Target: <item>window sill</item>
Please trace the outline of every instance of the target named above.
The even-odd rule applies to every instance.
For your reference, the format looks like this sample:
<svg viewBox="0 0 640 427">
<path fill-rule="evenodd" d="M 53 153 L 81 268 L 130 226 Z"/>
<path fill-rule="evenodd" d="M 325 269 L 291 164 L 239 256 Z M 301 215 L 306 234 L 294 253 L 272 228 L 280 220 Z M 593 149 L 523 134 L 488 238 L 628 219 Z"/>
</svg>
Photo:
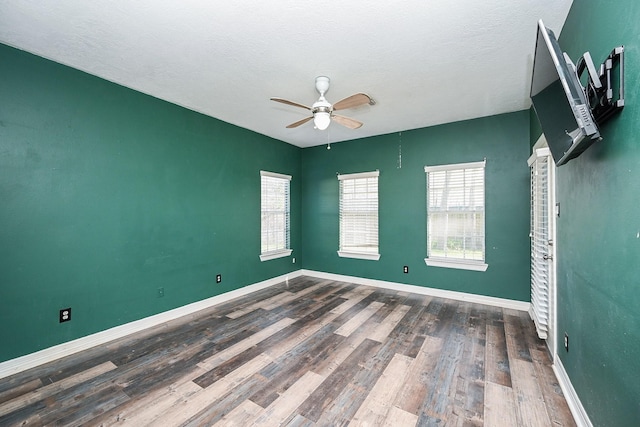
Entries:
<svg viewBox="0 0 640 427">
<path fill-rule="evenodd" d="M 291 249 L 287 249 L 287 250 L 265 253 L 260 255 L 260 259 L 262 262 L 265 261 L 279 258 L 286 257 L 291 255 L 292 251 Z"/>
<path fill-rule="evenodd" d="M 369 260 L 379 260 L 381 254 L 373 253 L 351 252 L 343 251 L 339 251 L 337 252 L 340 257 L 349 258 Z"/>
<path fill-rule="evenodd" d="M 427 266 L 441 267 L 459 269 L 477 271 L 481 271 L 483 272 L 487 270 L 489 264 L 479 261 L 451 260 L 447 259 L 429 258 L 424 258 L 425 262 Z"/>
</svg>

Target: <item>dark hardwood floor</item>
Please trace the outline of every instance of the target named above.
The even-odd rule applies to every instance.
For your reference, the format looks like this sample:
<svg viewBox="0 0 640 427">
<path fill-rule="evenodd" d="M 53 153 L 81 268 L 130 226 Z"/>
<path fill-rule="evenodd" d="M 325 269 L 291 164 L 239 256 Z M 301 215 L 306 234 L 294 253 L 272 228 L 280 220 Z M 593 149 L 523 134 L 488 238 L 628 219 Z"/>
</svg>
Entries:
<svg viewBox="0 0 640 427">
<path fill-rule="evenodd" d="M 0 425 L 67 425 L 247 426 L 251 425 L 322 426 L 352 425 L 375 426 L 571 426 L 575 424 L 553 373 L 545 344 L 538 339 L 528 313 L 377 288 L 305 277 L 300 277 L 201 312 L 0 380 Z"/>
</svg>

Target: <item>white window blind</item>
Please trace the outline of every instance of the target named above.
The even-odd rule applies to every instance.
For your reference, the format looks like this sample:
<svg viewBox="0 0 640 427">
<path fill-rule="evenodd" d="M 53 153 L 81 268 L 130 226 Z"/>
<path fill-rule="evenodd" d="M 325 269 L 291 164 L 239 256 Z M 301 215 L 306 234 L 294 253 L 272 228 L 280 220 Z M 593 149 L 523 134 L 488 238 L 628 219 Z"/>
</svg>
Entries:
<svg viewBox="0 0 640 427">
<path fill-rule="evenodd" d="M 484 271 L 488 267 L 485 263 L 485 161 L 469 163 L 433 166 L 425 166 L 427 185 L 427 257 L 425 261 L 428 265 Z"/>
<path fill-rule="evenodd" d="M 292 251 L 290 247 L 290 184 L 291 176 L 274 173 L 273 172 L 261 171 L 261 252 L 260 259 L 263 261 L 290 255 Z"/>
<path fill-rule="evenodd" d="M 378 171 L 343 175 L 338 175 L 339 185 L 339 220 L 340 226 L 338 254 L 342 257 L 346 257 L 375 260 L 379 259 L 378 232 Z"/>
</svg>

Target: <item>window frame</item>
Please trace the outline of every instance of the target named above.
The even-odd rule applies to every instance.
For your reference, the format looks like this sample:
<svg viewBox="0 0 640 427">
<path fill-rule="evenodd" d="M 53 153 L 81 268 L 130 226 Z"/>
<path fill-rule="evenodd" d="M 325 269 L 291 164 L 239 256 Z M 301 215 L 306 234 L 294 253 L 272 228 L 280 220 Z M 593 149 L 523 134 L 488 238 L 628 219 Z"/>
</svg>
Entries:
<svg viewBox="0 0 640 427">
<path fill-rule="evenodd" d="M 337 252 L 340 257 L 368 260 L 380 260 L 379 239 L 379 171 L 346 174 L 338 174 L 339 188 L 339 249 Z M 376 193 L 375 206 L 375 240 L 375 251 L 353 249 L 359 247 L 354 245 L 347 245 L 345 241 L 345 224 L 343 218 L 345 202 L 343 196 L 344 186 L 347 181 L 354 180 L 369 179 L 375 178 Z M 369 227 L 369 218 L 366 210 L 362 210 L 367 217 L 365 220 L 365 227 Z M 367 236 L 364 240 L 368 241 L 373 236 Z M 366 234 L 366 230 L 360 232 Z"/>
<path fill-rule="evenodd" d="M 427 256 L 425 259 L 426 266 L 430 266 L 479 271 L 486 271 L 488 265 L 486 261 L 486 158 L 484 161 L 430 166 L 425 166 L 426 182 L 427 247 Z M 433 172 L 452 171 L 463 171 L 469 169 L 482 169 L 482 184 L 483 188 L 482 197 L 482 259 L 478 260 L 451 256 L 435 256 L 431 255 L 430 240 L 429 232 L 430 226 L 429 199 L 430 189 L 429 174 Z M 477 212 L 477 210 L 464 209 L 460 212 Z M 462 238 L 467 238 L 466 233 Z"/>
<path fill-rule="evenodd" d="M 260 213 L 261 213 L 260 236 L 260 257 L 261 262 L 274 259 L 290 256 L 293 250 L 291 249 L 290 236 L 291 229 L 290 222 L 290 182 L 293 176 L 278 173 L 261 170 L 260 173 L 261 178 L 260 185 L 261 191 Z M 284 234 L 283 238 L 285 247 L 268 251 L 264 251 L 265 241 L 265 233 L 269 233 L 272 230 L 264 230 L 265 223 L 264 218 L 266 210 L 265 209 L 265 178 L 270 179 L 276 179 L 282 181 L 281 183 L 286 183 L 286 187 L 284 192 L 286 197 L 284 209 L 277 212 L 284 213 L 283 220 L 285 224 L 278 224 Z"/>
</svg>

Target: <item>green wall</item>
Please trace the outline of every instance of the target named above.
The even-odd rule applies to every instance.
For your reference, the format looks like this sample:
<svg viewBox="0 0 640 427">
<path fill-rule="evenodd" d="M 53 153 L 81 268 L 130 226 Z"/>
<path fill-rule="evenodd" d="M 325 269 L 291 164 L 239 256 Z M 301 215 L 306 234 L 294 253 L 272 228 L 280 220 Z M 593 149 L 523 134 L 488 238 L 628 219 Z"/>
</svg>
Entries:
<svg viewBox="0 0 640 427">
<path fill-rule="evenodd" d="M 334 144 L 329 151 L 323 146 L 304 149 L 302 156 L 303 180 L 303 210 L 302 239 L 305 268 L 313 270 L 525 301 L 529 301 L 529 172 L 526 161 L 529 155 L 529 111 L 502 115 Z M 423 166 L 478 161 L 487 158 L 486 171 L 486 260 L 489 266 L 486 272 L 478 272 L 426 266 L 426 179 Z M 339 225 L 338 218 L 338 182 L 336 174 L 372 171 L 380 170 L 379 185 L 379 245 L 381 257 L 379 261 L 340 258 L 337 254 Z M 403 265 L 409 266 L 409 274 L 403 274 Z M 402 167 L 398 164 L 401 151 Z"/>
<path fill-rule="evenodd" d="M 301 178 L 300 173 L 301 149 L 228 124 L 0 44 L 0 344 L 0 362 L 298 269 L 289 257 L 260 263 L 260 168 L 292 175 L 292 255 L 300 257 Z M 57 319 L 60 308 L 72 307 L 72 321 L 60 324 Z M 215 285 L 215 274 L 222 274 L 222 284 Z M 164 297 L 158 297 L 158 288 L 164 288 Z"/>
<path fill-rule="evenodd" d="M 542 127 L 532 106 L 529 111 L 530 123 L 530 144 L 532 149 L 539 138 L 542 134 Z"/>
<path fill-rule="evenodd" d="M 565 352 L 562 342 L 558 346 L 561 360 L 593 424 L 597 426 L 636 426 L 640 417 L 640 151 L 640 25 L 640 3 L 636 0 L 607 1 L 603 0 L 581 0 L 574 2 L 559 40 L 561 46 L 575 61 L 584 51 L 589 51 L 597 65 L 618 45 L 625 45 L 625 90 L 626 106 L 622 112 L 601 127 L 602 141 L 595 143 L 578 158 L 557 169 L 558 200 L 561 205 L 561 215 L 557 222 L 558 242 L 558 334 L 568 333 L 570 340 L 569 352 Z"/>
</svg>

